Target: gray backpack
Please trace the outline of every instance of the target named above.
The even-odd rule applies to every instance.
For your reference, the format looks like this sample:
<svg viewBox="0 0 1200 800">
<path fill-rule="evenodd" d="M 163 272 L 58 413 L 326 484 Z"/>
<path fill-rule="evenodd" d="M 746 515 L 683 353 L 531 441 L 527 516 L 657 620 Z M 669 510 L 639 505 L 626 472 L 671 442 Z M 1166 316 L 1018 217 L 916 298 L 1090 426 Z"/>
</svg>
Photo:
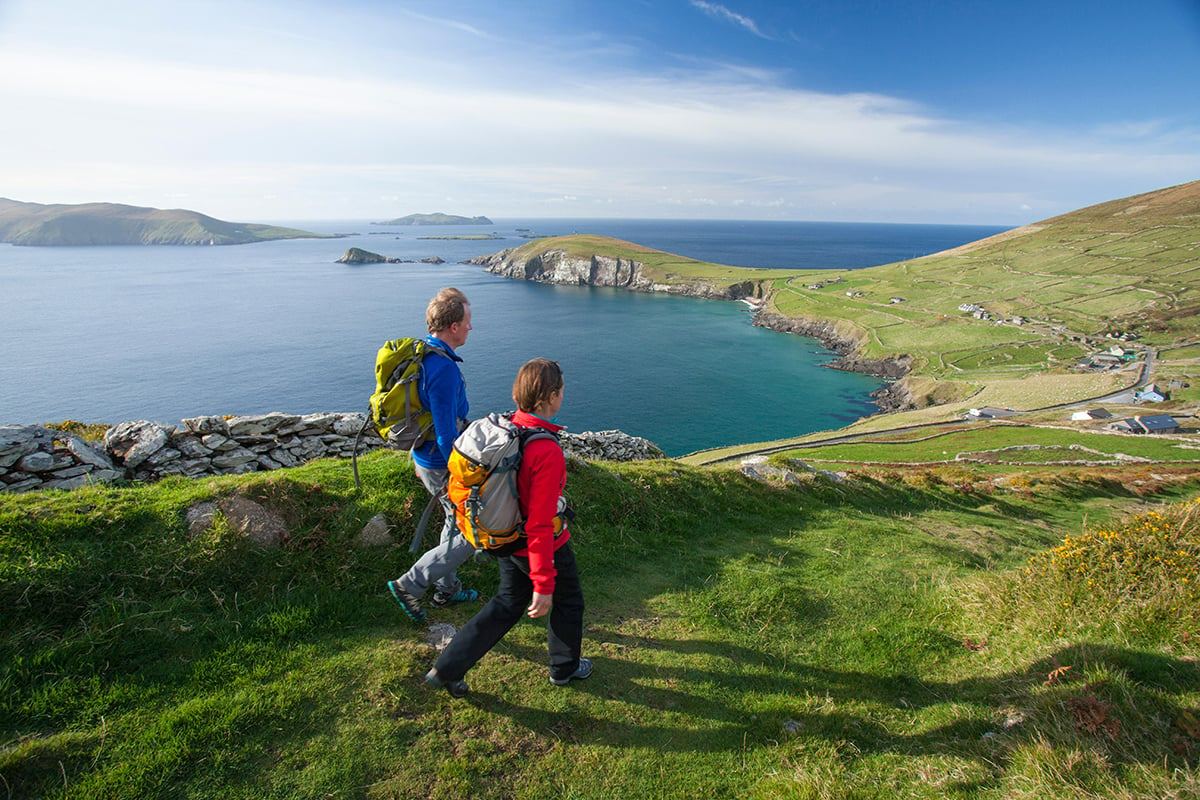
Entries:
<svg viewBox="0 0 1200 800">
<path fill-rule="evenodd" d="M 554 433 L 542 428 L 529 428 L 513 424 L 510 414 L 503 415 L 494 413 L 470 423 L 456 440 L 448 463 L 449 474 L 447 496 L 454 506 L 458 530 L 477 549 L 497 553 L 513 552 L 524 546 L 524 532 L 518 497 L 517 478 L 525 444 L 540 439 L 559 439 Z M 561 516 L 555 516 L 555 534 L 562 530 Z M 560 510 L 566 504 L 560 499 Z"/>
</svg>

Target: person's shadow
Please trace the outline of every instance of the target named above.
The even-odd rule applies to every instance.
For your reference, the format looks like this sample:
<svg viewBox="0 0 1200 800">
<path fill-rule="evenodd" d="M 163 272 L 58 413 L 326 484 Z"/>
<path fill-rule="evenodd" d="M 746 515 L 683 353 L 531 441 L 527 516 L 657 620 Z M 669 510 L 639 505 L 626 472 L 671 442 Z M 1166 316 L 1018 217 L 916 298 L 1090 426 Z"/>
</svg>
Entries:
<svg viewBox="0 0 1200 800">
<path fill-rule="evenodd" d="M 811 664 L 783 664 L 762 653 L 725 642 L 702 640 L 657 640 L 591 627 L 588 640 L 599 643 L 594 678 L 572 684 L 571 691 L 582 692 L 609 707 L 601 718 L 590 704 L 570 703 L 551 709 L 518 704 L 503 694 L 472 691 L 470 703 L 537 733 L 551 730 L 556 737 L 576 743 L 685 752 L 732 752 L 804 737 L 844 744 L 861 758 L 876 754 L 927 755 L 948 750 L 985 762 L 998 782 L 1017 748 L 1036 742 L 1067 744 L 1089 741 L 1103 749 L 1110 764 L 1137 763 L 1196 767 L 1200 748 L 1200 729 L 1187 727 L 1196 712 L 1172 698 L 1200 687 L 1200 663 L 1101 644 L 1079 644 L 1066 647 L 1014 671 L 947 682 L 931 681 L 908 675 L 834 670 Z M 923 710 L 940 705 L 952 710 L 954 718 L 933 727 L 895 723 L 907 715 L 915 721 Z M 545 649 L 533 645 L 504 644 L 506 656 L 545 667 Z M 771 697 L 770 708 L 788 705 L 779 698 L 796 698 L 792 711 L 751 713 L 763 696 Z M 1107 676 L 1091 682 L 1084 675 Z"/>
</svg>

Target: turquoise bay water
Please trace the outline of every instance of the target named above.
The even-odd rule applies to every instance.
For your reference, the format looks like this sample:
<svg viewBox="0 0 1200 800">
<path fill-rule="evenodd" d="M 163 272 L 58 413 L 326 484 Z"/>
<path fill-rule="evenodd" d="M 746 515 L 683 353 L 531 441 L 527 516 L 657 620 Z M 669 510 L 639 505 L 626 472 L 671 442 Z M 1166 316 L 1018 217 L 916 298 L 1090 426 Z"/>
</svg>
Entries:
<svg viewBox="0 0 1200 800">
<path fill-rule="evenodd" d="M 511 379 L 522 362 L 538 354 L 560 361 L 568 383 L 560 420 L 572 431 L 617 429 L 648 438 L 673 456 L 713 446 L 773 439 L 842 426 L 876 411 L 867 395 L 882 384 L 877 379 L 820 367 L 835 357 L 814 341 L 753 327 L 743 305 L 584 287 L 552 287 L 498 278 L 460 260 L 523 244 L 517 227 L 545 234 L 596 232 L 719 263 L 782 267 L 859 267 L 912 257 L 980 238 L 1001 229 L 954 226 L 870 226 L 815 223 L 718 223 L 594 220 L 512 220 L 490 228 L 503 239 L 486 241 L 442 240 L 421 237 L 481 232 L 480 228 L 383 228 L 362 223 L 288 223 L 311 230 L 355 233 L 337 240 L 299 240 L 227 247 L 133 247 L 21 248 L 0 244 L 0 292 L 5 308 L 5 338 L 0 345 L 0 424 L 31 424 L 73 419 L 97 423 L 147 418 L 170 423 L 195 415 L 364 410 L 373 385 L 373 353 L 385 339 L 422 334 L 426 300 L 442 286 L 459 286 L 472 301 L 474 330 L 461 350 L 473 417 L 510 407 Z M 351 245 L 401 259 L 439 256 L 449 262 L 349 266 L 332 263 Z"/>
</svg>

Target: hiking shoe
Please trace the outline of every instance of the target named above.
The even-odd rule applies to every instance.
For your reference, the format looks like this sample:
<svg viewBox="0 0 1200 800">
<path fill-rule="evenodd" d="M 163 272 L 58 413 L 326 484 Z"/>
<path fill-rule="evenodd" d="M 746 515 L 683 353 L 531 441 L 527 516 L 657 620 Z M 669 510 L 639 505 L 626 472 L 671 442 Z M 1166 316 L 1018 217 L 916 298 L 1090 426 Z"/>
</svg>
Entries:
<svg viewBox="0 0 1200 800">
<path fill-rule="evenodd" d="M 564 678 L 558 678 L 550 677 L 550 682 L 555 685 L 560 686 L 566 686 L 573 680 L 583 680 L 589 678 L 593 670 L 592 660 L 585 658 L 580 658 L 578 666 L 574 672 Z"/>
<path fill-rule="evenodd" d="M 448 681 L 441 677 L 435 667 L 425 675 L 425 680 L 432 685 L 437 687 L 444 688 L 453 698 L 463 698 L 468 694 L 469 690 L 468 684 L 462 679 L 454 681 Z"/>
<path fill-rule="evenodd" d="M 452 594 L 435 591 L 431 603 L 438 608 L 443 608 L 453 604 L 465 602 L 472 602 L 479 599 L 479 592 L 473 589 L 462 589 Z"/>
<path fill-rule="evenodd" d="M 406 615 L 414 622 L 419 622 L 423 621 L 426 615 L 424 610 L 420 607 L 419 599 L 403 589 L 396 581 L 388 581 L 387 587 L 394 598 L 401 607 Z"/>
</svg>

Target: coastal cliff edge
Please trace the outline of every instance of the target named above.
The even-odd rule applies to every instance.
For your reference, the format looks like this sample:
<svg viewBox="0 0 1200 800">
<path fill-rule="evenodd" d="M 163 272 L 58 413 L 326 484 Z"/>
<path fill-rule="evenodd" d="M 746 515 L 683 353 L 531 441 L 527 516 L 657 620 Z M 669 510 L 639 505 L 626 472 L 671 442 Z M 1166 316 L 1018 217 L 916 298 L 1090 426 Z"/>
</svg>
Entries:
<svg viewBox="0 0 1200 800">
<path fill-rule="evenodd" d="M 832 321 L 788 317 L 764 310 L 770 300 L 770 291 L 764 280 L 747 280 L 725 283 L 701 279 L 652 280 L 646 273 L 645 266 L 640 260 L 599 254 L 579 255 L 557 248 L 531 253 L 526 245 L 471 259 L 468 263 L 484 266 L 486 272 L 514 279 L 561 285 L 579 285 L 621 288 L 634 291 L 667 293 L 682 296 L 732 301 L 755 300 L 754 325 L 772 330 L 816 339 L 840 356 L 829 367 L 889 379 L 888 385 L 870 395 L 884 413 L 912 407 L 912 402 L 903 379 L 909 372 L 912 359 L 907 355 L 884 359 L 864 359 L 854 355 L 860 349 L 858 341 L 839 332 Z"/>
</svg>

